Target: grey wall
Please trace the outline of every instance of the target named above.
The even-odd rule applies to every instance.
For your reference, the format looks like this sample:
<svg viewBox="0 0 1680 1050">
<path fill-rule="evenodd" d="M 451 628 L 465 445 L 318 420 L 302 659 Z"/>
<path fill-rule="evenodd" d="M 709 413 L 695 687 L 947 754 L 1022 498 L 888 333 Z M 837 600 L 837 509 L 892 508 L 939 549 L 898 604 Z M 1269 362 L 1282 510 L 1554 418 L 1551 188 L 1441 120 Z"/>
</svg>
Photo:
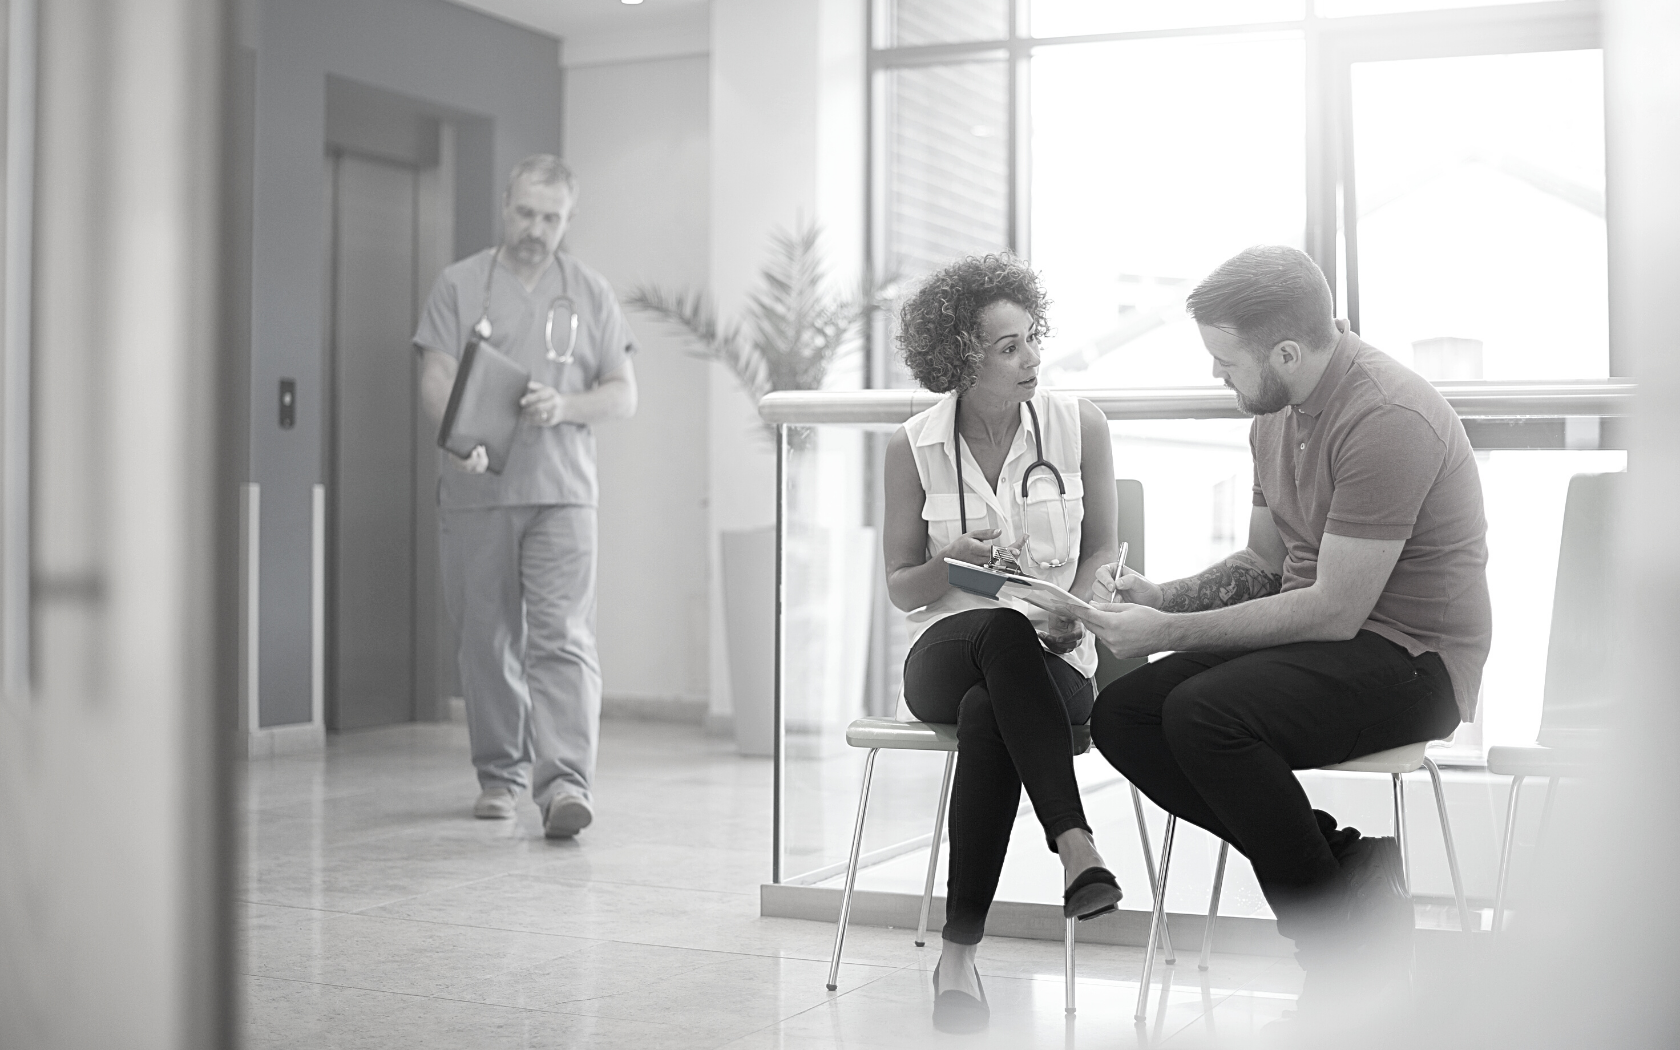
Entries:
<svg viewBox="0 0 1680 1050">
<path fill-rule="evenodd" d="M 260 723 L 266 727 L 310 720 L 310 628 L 311 486 L 320 480 L 323 429 L 321 371 L 326 248 L 326 82 L 329 74 L 428 102 L 442 110 L 486 118 L 464 125 L 456 142 L 460 158 L 455 239 L 458 256 L 488 246 L 494 234 L 499 175 L 528 153 L 559 150 L 562 113 L 562 77 L 555 40 L 437 0 L 258 0 L 253 37 L 256 51 L 249 450 L 248 478 L 262 486 Z M 298 422 L 294 430 L 280 431 L 274 407 L 281 377 L 298 380 Z M 472 163 L 488 154 L 491 164 Z"/>
</svg>

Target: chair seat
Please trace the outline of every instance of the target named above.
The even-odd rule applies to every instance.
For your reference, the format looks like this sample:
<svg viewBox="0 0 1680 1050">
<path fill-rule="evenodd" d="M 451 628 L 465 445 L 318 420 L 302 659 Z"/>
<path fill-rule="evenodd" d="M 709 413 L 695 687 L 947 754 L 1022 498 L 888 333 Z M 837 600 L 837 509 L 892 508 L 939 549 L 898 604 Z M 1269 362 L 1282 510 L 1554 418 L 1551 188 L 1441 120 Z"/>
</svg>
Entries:
<svg viewBox="0 0 1680 1050">
<path fill-rule="evenodd" d="M 1422 768 L 1428 741 L 1424 741 L 1374 753 L 1341 763 L 1320 767 L 1325 770 L 1391 774 L 1406 774 Z"/>
<path fill-rule="evenodd" d="M 853 747 L 878 749 L 924 750 L 949 752 L 958 750 L 957 727 L 953 724 L 930 723 L 875 717 L 866 717 L 855 720 L 847 727 L 846 742 Z M 1074 755 L 1084 754 L 1091 746 L 1089 726 L 1073 726 Z"/>
<path fill-rule="evenodd" d="M 1553 748 L 1536 745 L 1528 746 L 1499 745 L 1489 748 L 1487 755 L 1488 772 L 1498 775 L 1532 777 L 1560 777 L 1585 775 L 1590 765 L 1587 753 L 1578 750 Z"/>
</svg>

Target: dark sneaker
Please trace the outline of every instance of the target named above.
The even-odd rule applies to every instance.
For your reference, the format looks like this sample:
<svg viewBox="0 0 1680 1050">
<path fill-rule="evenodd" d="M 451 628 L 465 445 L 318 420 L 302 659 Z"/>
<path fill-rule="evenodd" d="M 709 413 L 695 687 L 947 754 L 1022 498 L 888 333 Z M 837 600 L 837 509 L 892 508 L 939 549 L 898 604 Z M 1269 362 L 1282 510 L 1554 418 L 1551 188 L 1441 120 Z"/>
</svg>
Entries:
<svg viewBox="0 0 1680 1050">
<path fill-rule="evenodd" d="M 1362 837 L 1349 845 L 1338 859 L 1348 879 L 1350 937 L 1381 970 L 1384 963 L 1409 967 L 1415 922 L 1412 900 L 1406 886 L 1403 862 L 1398 843 L 1393 837 Z"/>
<path fill-rule="evenodd" d="M 1385 975 L 1370 968 L 1362 954 L 1337 952 L 1309 959 L 1305 953 L 1297 953 L 1306 975 L 1295 1011 L 1286 1011 L 1283 1018 L 1264 1027 L 1260 1044 L 1266 1046 L 1342 1047 L 1370 1041 L 1372 1032 L 1395 1031 L 1407 1016 L 1410 1004 L 1410 985 L 1404 975 Z"/>
</svg>

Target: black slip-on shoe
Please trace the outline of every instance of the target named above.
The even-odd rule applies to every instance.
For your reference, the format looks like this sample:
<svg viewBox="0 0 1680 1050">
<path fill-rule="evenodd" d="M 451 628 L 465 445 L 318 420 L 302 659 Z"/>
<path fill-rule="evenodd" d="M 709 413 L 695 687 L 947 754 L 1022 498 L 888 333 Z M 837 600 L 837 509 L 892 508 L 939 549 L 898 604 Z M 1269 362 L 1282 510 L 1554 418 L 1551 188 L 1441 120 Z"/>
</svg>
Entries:
<svg viewBox="0 0 1680 1050">
<path fill-rule="evenodd" d="M 1116 910 L 1123 895 L 1115 877 L 1109 870 L 1101 866 L 1093 866 L 1082 871 L 1064 891 L 1064 918 L 1090 919 Z"/>
<path fill-rule="evenodd" d="M 989 1022 L 989 1007 L 977 967 L 975 971 L 975 982 L 981 997 L 976 998 L 968 993 L 952 989 L 941 990 L 938 964 L 932 975 L 936 995 L 932 1019 L 934 1028 L 939 1031 L 952 1034 L 971 1034 L 985 1029 Z"/>
</svg>

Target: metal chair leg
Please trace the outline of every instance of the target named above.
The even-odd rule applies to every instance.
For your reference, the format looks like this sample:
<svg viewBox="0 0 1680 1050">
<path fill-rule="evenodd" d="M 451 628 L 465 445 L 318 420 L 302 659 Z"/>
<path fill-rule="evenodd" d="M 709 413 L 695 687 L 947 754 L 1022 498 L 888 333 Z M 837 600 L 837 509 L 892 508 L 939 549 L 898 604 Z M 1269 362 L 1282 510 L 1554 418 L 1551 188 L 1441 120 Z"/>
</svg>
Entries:
<svg viewBox="0 0 1680 1050">
<path fill-rule="evenodd" d="M 1228 857 L 1229 843 L 1221 839 L 1212 888 L 1198 969 L 1202 971 L 1208 970 L 1223 881 Z"/>
<path fill-rule="evenodd" d="M 1536 836 L 1536 845 L 1537 849 L 1544 838 L 1553 812 L 1553 804 L 1558 784 L 1558 778 L 1554 776 L 1548 779 L 1540 824 Z"/>
<path fill-rule="evenodd" d="M 1147 825 L 1144 814 L 1140 793 L 1135 785 L 1129 784 L 1146 868 L 1151 888 L 1152 897 L 1158 897 L 1157 874 Z M 1160 932 L 1162 947 L 1168 964 L 1176 964 L 1176 959 L 1170 936 L 1170 929 L 1163 923 Z"/>
<path fill-rule="evenodd" d="M 837 990 L 838 973 L 856 879 L 862 839 L 874 765 L 879 749 L 871 749 L 867 755 L 853 838 L 847 867 L 842 900 L 827 985 L 829 991 Z"/>
<path fill-rule="evenodd" d="M 921 947 L 925 946 L 931 901 L 953 775 L 957 752 L 949 752 L 946 761 L 933 830 L 924 890 L 915 945 Z"/>
<path fill-rule="evenodd" d="M 1500 859 L 1492 923 L 1492 932 L 1497 935 L 1502 929 L 1508 880 L 1517 824 L 1521 788 L 1525 777 L 1517 774 L 1512 781 L 1508 803 L 1505 829 Z"/>
<path fill-rule="evenodd" d="M 1461 930 L 1466 933 L 1479 932 L 1472 929 L 1470 915 L 1450 824 L 1442 779 L 1436 763 L 1425 756 L 1424 765 L 1431 777 L 1457 906 L 1461 922 Z"/>
<path fill-rule="evenodd" d="M 1138 998 L 1133 1020 L 1140 1022 L 1147 1021 L 1147 995 L 1152 979 L 1156 941 L 1165 920 L 1164 898 L 1177 822 L 1177 817 L 1169 813 L 1164 833 L 1159 874 L 1154 884 L 1158 887 L 1152 913 L 1150 933 L 1147 941 Z"/>
<path fill-rule="evenodd" d="M 1411 890 L 1411 869 L 1403 779 L 1400 774 L 1392 774 L 1394 834 L 1401 852 L 1403 877 L 1408 895 Z"/>
<path fill-rule="evenodd" d="M 1065 984 L 1065 1011 L 1069 1016 L 1076 1012 L 1075 990 L 1076 985 L 1075 951 L 1077 919 L 1066 919 L 1064 980 Z"/>
</svg>

